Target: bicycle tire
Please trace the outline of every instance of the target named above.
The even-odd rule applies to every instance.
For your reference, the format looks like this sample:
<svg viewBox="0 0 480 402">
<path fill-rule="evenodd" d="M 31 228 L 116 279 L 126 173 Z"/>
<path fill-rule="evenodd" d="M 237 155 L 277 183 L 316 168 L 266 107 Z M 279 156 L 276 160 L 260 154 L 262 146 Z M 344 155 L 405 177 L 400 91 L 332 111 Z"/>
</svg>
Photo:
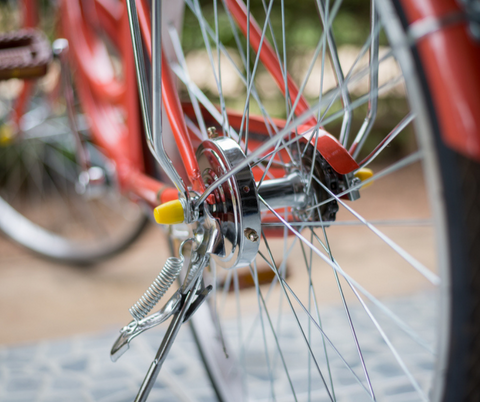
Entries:
<svg viewBox="0 0 480 402">
<path fill-rule="evenodd" d="M 447 402 L 460 401 L 476 401 L 480 396 L 478 385 L 480 379 L 478 357 L 480 315 L 478 310 L 479 302 L 478 276 L 480 268 L 480 257 L 477 250 L 480 239 L 480 227 L 478 223 L 480 195 L 479 191 L 480 179 L 480 163 L 450 148 L 445 142 L 442 136 L 442 129 L 432 96 L 425 96 L 426 106 L 432 127 L 433 137 L 439 160 L 438 166 L 445 189 L 442 194 L 444 198 L 448 230 L 449 266 L 450 296 L 446 305 L 449 311 L 447 340 L 445 344 L 446 354 L 445 363 L 437 369 L 437 387 L 432 390 L 435 400 Z M 412 45 L 412 57 L 418 72 L 420 85 L 425 94 L 432 93 L 428 80 L 428 72 L 423 65 L 417 45 Z M 408 29 L 408 20 L 400 1 L 395 0 L 394 5 L 403 28 Z"/>
</svg>

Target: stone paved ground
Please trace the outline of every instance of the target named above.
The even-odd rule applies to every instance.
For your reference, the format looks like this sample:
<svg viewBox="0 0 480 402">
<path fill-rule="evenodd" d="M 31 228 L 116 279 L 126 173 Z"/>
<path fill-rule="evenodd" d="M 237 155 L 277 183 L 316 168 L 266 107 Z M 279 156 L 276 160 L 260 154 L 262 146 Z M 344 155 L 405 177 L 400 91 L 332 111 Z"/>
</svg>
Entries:
<svg viewBox="0 0 480 402">
<path fill-rule="evenodd" d="M 133 342 L 129 351 L 115 364 L 109 360 L 109 350 L 117 334 L 111 331 L 90 335 L 76 336 L 59 340 L 49 340 L 16 346 L 0 346 L 0 401 L 5 402 L 78 402 L 122 402 L 132 401 L 159 344 L 163 329 L 156 329 L 142 335 Z M 215 401 L 214 395 L 204 372 L 190 332 L 184 327 L 172 349 L 149 400 L 166 402 L 183 401 Z M 357 326 L 357 331 L 375 388 L 375 392 L 379 401 L 399 402 L 411 402 L 421 400 L 389 352 L 383 352 L 379 334 L 367 335 L 369 324 Z M 412 344 L 408 339 L 395 331 L 395 326 L 387 319 L 380 323 L 405 360 L 406 364 L 424 389 L 428 389 L 428 379 L 432 369 L 432 356 Z M 415 308 L 416 318 L 410 322 L 413 328 L 428 341 L 433 318 L 427 314 L 433 300 L 429 293 L 387 300 L 387 305 L 398 311 L 410 312 Z M 361 369 L 356 361 L 356 354 L 347 328 L 342 328 L 343 316 L 341 307 L 333 307 L 323 312 L 322 318 L 327 336 L 331 333 L 337 347 L 358 373 Z M 297 396 L 299 401 L 308 400 L 307 364 L 301 364 L 298 353 L 302 346 L 302 340 L 298 338 L 293 342 L 288 330 L 282 334 L 287 342 L 280 340 L 286 360 L 291 366 L 292 381 L 301 389 Z M 332 369 L 338 369 L 335 390 L 337 400 L 358 402 L 371 400 L 331 349 L 329 355 Z M 268 401 L 269 381 L 254 374 L 262 363 L 262 352 L 254 346 L 248 348 L 246 359 L 250 372 L 250 385 Z M 312 401 L 328 401 L 322 385 L 318 382 L 311 385 Z M 284 395 L 278 401 L 290 401 L 288 382 L 283 381 Z M 351 309 L 352 317 L 363 313 L 358 306 Z M 225 334 L 235 330 L 235 324 L 229 323 Z M 314 348 L 320 346 L 320 337 L 314 344 Z M 377 357 L 371 358 L 373 351 Z M 289 329 L 295 326 L 285 325 Z M 287 323 L 294 319 L 289 317 Z"/>
<path fill-rule="evenodd" d="M 112 363 L 109 356 L 109 350 L 117 334 L 113 332 L 80 336 L 53 341 L 45 341 L 19 346 L 0 348 L 0 401 L 5 402 L 58 402 L 62 401 L 75 402 L 114 402 L 133 401 L 142 379 L 149 366 L 160 338 L 160 334 L 148 335 L 136 340 L 130 351 L 116 363 Z M 192 339 L 184 328 L 180 336 L 180 342 L 174 345 L 160 377 L 153 390 L 149 401 L 214 401 L 213 393 L 205 376 Z M 188 383 L 188 398 L 182 389 Z"/>
<path fill-rule="evenodd" d="M 151 226 L 142 238 L 125 252 L 91 267 L 74 267 L 38 258 L 0 236 L 0 386 L 0 402 L 71 402 L 115 402 L 132 401 L 160 342 L 162 329 L 153 330 L 136 339 L 130 351 L 115 364 L 110 361 L 109 351 L 119 328 L 130 320 L 128 309 L 146 289 L 157 275 L 168 254 L 165 235 Z M 405 270 L 398 260 L 387 258 L 388 266 L 369 260 L 383 250 L 371 233 L 360 227 L 353 227 L 346 233 L 332 226 L 329 237 L 331 244 L 338 244 L 342 266 L 352 267 L 351 274 L 367 286 L 368 290 L 392 306 L 399 315 L 409 318 L 413 328 L 431 343 L 433 317 L 428 315 L 429 307 L 433 301 L 416 274 Z M 213 393 L 205 377 L 189 331 L 182 329 L 149 401 L 214 401 Z M 424 202 L 418 202 L 420 178 L 412 165 L 413 173 L 404 177 L 402 171 L 392 180 L 369 187 L 355 205 L 361 214 L 371 220 L 391 215 L 390 209 L 403 219 L 423 219 L 429 216 Z M 375 383 L 375 391 L 379 401 L 396 402 L 412 402 L 420 399 L 386 349 L 382 340 L 369 323 L 356 328 Z M 355 368 L 361 372 L 342 308 L 329 306 L 338 296 L 336 286 L 331 286 L 332 274 L 320 266 L 315 281 L 325 329 Z M 390 321 L 381 319 L 381 313 L 379 319 L 389 337 L 405 358 L 405 362 L 424 389 L 428 389 L 427 377 L 432 370 L 432 357 L 397 333 Z M 435 265 L 426 253 L 433 238 L 431 227 L 420 228 L 415 237 L 407 226 L 389 233 L 389 227 L 381 227 L 385 232 L 428 267 Z M 331 350 L 331 364 L 339 371 L 335 391 L 338 402 L 361 402 L 369 398 Z M 297 385 L 305 387 L 307 363 L 297 358 L 301 344 L 286 336 L 281 341 L 286 356 L 293 365 L 292 376 Z M 259 351 L 252 347 L 248 355 L 251 385 L 268 397 L 269 383 L 256 376 L 255 369 L 262 364 Z M 303 257 L 300 252 L 292 255 L 290 284 L 294 286 L 307 283 L 294 263 Z M 312 384 L 312 401 L 324 401 L 327 395 L 318 384 Z M 288 395 L 288 382 L 284 381 L 285 397 L 281 400 L 289 402 L 294 399 Z M 359 258 L 365 261 L 361 271 L 354 269 Z M 285 245 L 280 241 L 274 253 L 278 255 Z M 390 196 L 397 187 L 403 188 L 400 195 Z M 352 308 L 352 315 L 362 315 L 360 308 Z M 298 396 L 299 401 L 308 401 L 306 392 Z M 352 216 L 339 214 L 339 219 L 350 220 Z M 380 356 L 371 359 L 372 353 L 380 351 Z M 227 325 L 226 334 L 236 329 Z M 398 185 L 408 179 L 406 187 Z"/>
</svg>

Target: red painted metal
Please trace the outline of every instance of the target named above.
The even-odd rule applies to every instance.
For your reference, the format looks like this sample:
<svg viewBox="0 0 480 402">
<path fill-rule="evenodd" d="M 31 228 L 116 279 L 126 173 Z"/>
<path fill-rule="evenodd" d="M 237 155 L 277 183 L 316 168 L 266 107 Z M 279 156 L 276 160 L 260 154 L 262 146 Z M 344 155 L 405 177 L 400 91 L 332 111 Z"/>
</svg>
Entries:
<svg viewBox="0 0 480 402">
<path fill-rule="evenodd" d="M 319 132 L 317 140 L 317 150 L 337 173 L 342 174 L 347 174 L 358 169 L 360 167 L 352 157 L 350 153 L 345 149 L 337 139 L 327 132 L 319 128 Z M 304 138 L 308 139 L 312 136 L 311 131 L 304 134 Z M 315 145 L 315 137 L 310 140 L 311 144 Z"/>
<path fill-rule="evenodd" d="M 128 177 L 129 181 L 127 185 L 130 192 L 134 194 L 142 200 L 145 201 L 153 207 L 155 207 L 161 204 L 178 198 L 178 191 L 174 188 L 168 186 L 159 182 L 151 177 L 137 171 L 131 171 Z"/>
<path fill-rule="evenodd" d="M 95 30 L 91 29 L 88 23 L 88 16 L 84 15 L 81 4 L 79 0 L 62 1 L 62 20 L 63 30 L 69 41 L 70 48 L 74 50 L 75 64 L 79 70 L 79 73 L 86 77 L 91 84 L 91 88 L 97 98 L 103 99 L 111 103 L 120 104 L 125 94 L 125 86 L 116 79 L 114 70 L 105 45 L 97 36 Z"/>
<path fill-rule="evenodd" d="M 22 89 L 14 105 L 13 110 L 12 120 L 16 125 L 18 127 L 21 116 L 24 114 L 32 93 L 33 85 L 34 81 L 30 80 L 24 80 L 24 84 Z M 21 9 L 22 20 L 23 18 L 22 24 L 24 28 L 36 28 L 38 24 L 38 11 L 37 0 L 24 0 L 20 3 Z"/>
<path fill-rule="evenodd" d="M 99 24 L 102 30 L 108 35 L 109 39 L 113 42 L 117 49 L 121 49 L 123 43 L 125 43 L 125 39 L 122 35 L 118 35 L 118 27 L 124 11 L 124 4 L 115 0 L 90 0 L 94 2 Z M 124 29 L 122 28 L 122 33 Z"/>
<path fill-rule="evenodd" d="M 464 21 L 443 27 L 441 30 L 429 34 L 419 40 L 417 46 L 431 93 L 432 100 L 439 120 L 442 138 L 448 146 L 467 156 L 480 161 L 480 45 L 473 40 L 467 30 L 467 23 Z M 407 18 L 410 23 L 418 22 L 430 18 L 441 18 L 453 13 L 460 13 L 459 2 L 452 0 L 402 0 L 402 4 L 405 10 Z"/>
<path fill-rule="evenodd" d="M 101 49 L 103 43 L 94 36 L 95 31 L 87 22 L 80 3 L 76 0 L 64 0 L 60 6 L 61 13 L 72 18 L 62 18 L 59 22 L 59 28 L 63 36 L 69 40 L 71 61 L 80 71 L 75 80 L 78 94 L 83 109 L 91 124 L 91 133 L 94 141 L 116 165 L 120 185 L 122 189 L 149 203 L 152 207 L 178 197 L 177 190 L 143 174 L 144 165 L 141 147 L 141 127 L 139 115 L 135 70 L 127 15 L 123 4 L 112 0 L 94 0 L 95 9 L 98 23 L 114 44 L 121 44 L 118 48 L 122 60 L 124 82 L 104 81 L 105 86 L 99 85 L 102 76 L 96 68 L 110 68 L 110 62 L 105 57 L 105 49 Z M 35 27 L 38 22 L 37 0 L 23 0 L 21 4 L 24 18 L 23 26 Z M 16 116 L 12 116 L 17 123 L 29 102 L 34 81 L 25 81 L 23 90 L 17 100 Z M 111 88 L 119 93 L 112 95 Z M 91 66 L 86 70 L 80 67 Z M 84 63 L 79 65 L 79 59 Z"/>
<path fill-rule="evenodd" d="M 119 48 L 124 70 L 124 82 L 120 82 L 114 77 L 110 61 L 102 40 L 96 36 L 97 32 L 91 26 L 79 0 L 64 0 L 61 5 L 61 12 L 65 17 L 60 22 L 64 36 L 69 40 L 73 62 L 79 71 L 76 79 L 78 92 L 82 106 L 91 121 L 93 139 L 116 164 L 120 186 L 155 206 L 160 200 L 164 202 L 178 196 L 177 191 L 143 174 L 144 168 L 140 140 L 141 127 L 138 109 L 138 98 L 128 23 L 124 4 L 109 0 L 95 0 L 95 18 L 92 23 L 99 24 L 114 44 L 122 44 Z M 194 189 L 200 192 L 204 190 L 189 133 L 186 127 L 182 109 L 169 65 L 163 56 L 162 64 L 163 102 L 183 161 Z M 324 132 L 318 142 L 325 148 L 322 152 L 339 172 L 348 170 L 336 162 L 344 150 L 335 139 Z M 137 0 L 141 28 L 147 50 L 151 54 L 151 31 L 148 5 L 145 0 Z M 267 43 L 262 52 L 262 62 L 269 64 L 278 78 L 282 77 L 279 86 L 283 87 L 283 77 L 277 59 Z M 263 119 L 250 116 L 250 130 L 267 133 Z M 289 90 L 293 100 L 297 96 L 298 91 L 289 76 Z M 296 112 L 301 113 L 309 107 L 302 97 Z M 231 123 L 242 118 L 239 114 L 229 113 Z M 256 32 L 251 37 L 258 51 L 259 38 Z M 278 127 L 284 127 L 284 121 L 277 120 Z M 306 124 L 304 131 L 310 129 Z M 106 71 L 103 76 L 100 70 Z M 26 92 L 25 99 L 29 98 Z M 23 0 L 29 2 L 34 0 Z"/>
<path fill-rule="evenodd" d="M 28 103 L 32 94 L 34 85 L 34 80 L 24 80 L 22 89 L 18 97 L 15 101 L 11 118 L 15 124 L 18 129 L 20 123 L 20 119 L 27 110 Z"/>
<path fill-rule="evenodd" d="M 123 190 L 134 194 L 154 206 L 158 205 L 159 201 L 157 195 L 165 185 L 143 174 L 144 166 L 141 144 L 141 127 L 139 115 L 135 70 L 128 23 L 128 17 L 124 8 L 118 9 L 104 7 L 99 21 L 105 20 L 116 21 L 116 32 L 117 40 L 121 41 L 122 45 L 119 50 L 123 68 L 124 81 L 121 85 L 126 96 L 122 96 L 118 99 L 102 96 L 98 96 L 97 79 L 92 79 L 91 74 L 85 74 L 82 68 L 76 78 L 76 86 L 83 110 L 88 115 L 91 126 L 91 134 L 95 143 L 102 148 L 105 154 L 115 162 L 120 186 Z M 77 19 L 71 20 L 65 18 L 60 21 L 62 32 L 71 44 L 71 39 L 78 32 L 82 30 L 72 23 L 86 27 L 85 21 Z M 86 50 L 84 46 L 77 47 L 70 45 L 71 60 L 77 66 L 76 61 L 83 57 L 86 63 L 93 63 L 92 58 L 96 57 L 97 53 L 91 52 L 81 53 Z M 61 4 L 62 12 L 67 13 L 73 6 L 77 11 L 81 3 L 74 4 L 75 0 L 68 0 Z M 89 32 L 91 43 L 100 42 L 97 38 L 93 37 L 93 32 Z M 83 12 L 76 17 L 84 18 Z M 107 12 L 117 13 L 108 16 Z"/>
<path fill-rule="evenodd" d="M 130 162 L 135 169 L 139 171 L 144 171 L 144 167 L 141 138 L 143 133 L 139 107 L 138 106 L 138 96 L 135 63 L 133 56 L 133 49 L 131 41 L 128 16 L 124 6 L 120 11 L 119 15 L 120 19 L 120 35 L 115 35 L 121 39 L 122 46 L 118 49 L 121 51 L 125 89 L 126 93 L 123 99 L 123 109 L 126 113 L 127 143 L 129 147 L 123 151 L 128 152 Z"/>
<path fill-rule="evenodd" d="M 140 143 L 141 124 L 139 119 L 134 67 L 127 20 L 124 4 L 111 0 L 95 0 L 97 22 L 120 51 L 124 68 L 124 83 L 115 78 L 105 46 L 90 25 L 78 0 L 63 0 L 62 5 L 62 30 L 69 41 L 75 64 L 80 72 L 77 78 L 79 95 L 84 109 L 91 121 L 94 140 L 116 164 L 121 186 L 153 205 L 177 197 L 177 191 L 141 173 L 144 169 Z M 418 49 L 426 70 L 426 74 L 442 129 L 442 135 L 448 145 L 467 155 L 480 160 L 480 72 L 480 47 L 472 41 L 467 32 L 465 23 L 459 23 L 430 34 L 418 42 Z M 183 113 L 169 65 L 164 57 L 162 63 L 163 101 L 184 163 L 193 186 L 198 191 L 204 191 L 194 153 L 194 148 L 184 121 Z M 322 130 L 317 142 L 317 149 L 338 173 L 345 174 L 359 167 L 334 137 Z M 402 0 L 410 23 L 430 17 L 441 17 L 460 10 L 455 0 L 426 1 Z M 261 29 L 252 17 L 248 22 L 245 4 L 240 0 L 226 0 L 226 4 L 245 35 L 249 23 L 251 45 L 257 53 L 260 45 Z M 259 57 L 277 83 L 280 89 L 284 92 L 284 81 L 280 64 L 270 44 L 265 39 Z M 151 53 L 149 8 L 145 0 L 137 0 L 140 22 L 146 47 Z M 249 126 L 252 133 L 251 148 L 262 139 L 255 139 L 255 134 L 268 136 L 268 130 L 262 118 L 250 116 Z M 37 23 L 36 0 L 22 0 L 26 11 L 24 24 L 34 27 Z M 290 98 L 294 102 L 298 94 L 298 89 L 289 75 L 287 81 Z M 308 110 L 308 104 L 302 96 L 294 113 L 298 115 Z M 298 132 L 308 139 L 308 133 L 315 121 L 313 117 L 307 124 L 299 128 Z M 19 104 L 25 105 L 29 98 L 30 83 L 25 85 Z M 229 120 L 233 127 L 242 115 L 229 112 Z M 279 128 L 285 127 L 285 122 L 277 119 L 276 123 Z"/>
<path fill-rule="evenodd" d="M 23 0 L 21 4 L 21 11 L 23 19 L 22 23 L 24 28 L 36 28 L 38 24 L 38 0 Z"/>
</svg>

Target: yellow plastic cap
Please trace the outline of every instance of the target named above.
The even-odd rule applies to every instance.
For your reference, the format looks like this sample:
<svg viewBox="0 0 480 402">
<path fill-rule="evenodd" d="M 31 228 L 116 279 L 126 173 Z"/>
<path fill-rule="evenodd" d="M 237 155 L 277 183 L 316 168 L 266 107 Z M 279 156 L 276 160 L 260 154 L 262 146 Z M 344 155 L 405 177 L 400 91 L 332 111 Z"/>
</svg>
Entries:
<svg viewBox="0 0 480 402">
<path fill-rule="evenodd" d="M 157 223 L 169 225 L 181 223 L 184 221 L 184 209 L 182 204 L 180 200 L 174 200 L 167 202 L 160 205 L 154 209 L 154 217 Z"/>
<path fill-rule="evenodd" d="M 373 176 L 373 172 L 371 169 L 367 168 L 362 168 L 358 170 L 354 175 L 356 177 L 362 182 L 363 182 Z M 362 188 L 365 188 L 373 184 L 373 181 L 370 182 L 362 186 Z"/>
</svg>

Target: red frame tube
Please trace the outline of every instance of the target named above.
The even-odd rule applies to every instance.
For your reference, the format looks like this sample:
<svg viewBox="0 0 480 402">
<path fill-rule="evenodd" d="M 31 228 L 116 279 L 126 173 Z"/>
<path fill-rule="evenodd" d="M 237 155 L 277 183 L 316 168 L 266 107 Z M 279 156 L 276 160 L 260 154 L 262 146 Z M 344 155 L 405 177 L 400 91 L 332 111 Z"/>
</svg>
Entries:
<svg viewBox="0 0 480 402">
<path fill-rule="evenodd" d="M 425 74 L 440 124 L 442 138 L 449 147 L 469 157 L 480 161 L 480 45 L 473 40 L 467 29 L 467 21 L 463 21 L 446 26 L 439 30 L 428 34 L 417 42 L 417 48 L 423 65 L 425 69 Z M 430 18 L 441 19 L 448 15 L 462 12 L 458 2 L 451 0 L 401 0 L 410 24 L 420 22 Z"/>
</svg>

